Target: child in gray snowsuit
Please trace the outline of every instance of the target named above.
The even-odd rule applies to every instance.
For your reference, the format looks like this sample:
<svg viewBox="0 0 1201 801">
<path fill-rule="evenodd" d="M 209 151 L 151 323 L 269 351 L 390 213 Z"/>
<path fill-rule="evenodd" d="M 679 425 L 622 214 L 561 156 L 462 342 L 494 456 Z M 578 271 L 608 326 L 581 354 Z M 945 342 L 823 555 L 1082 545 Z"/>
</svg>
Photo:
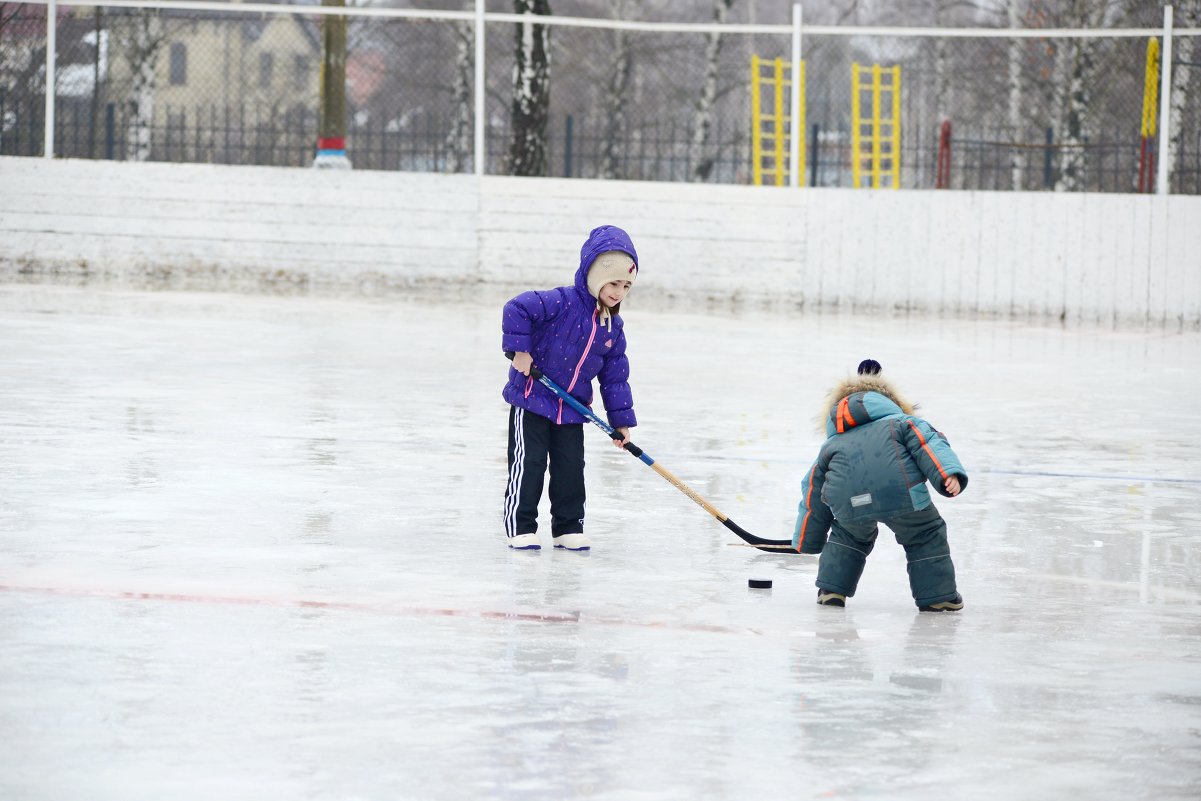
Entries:
<svg viewBox="0 0 1201 801">
<path fill-rule="evenodd" d="M 845 606 L 845 598 L 854 595 L 867 558 L 875 543 L 879 522 L 889 527 L 906 551 L 911 592 L 920 611 L 956 611 L 963 607 L 963 599 L 957 590 L 945 522 L 932 503 L 926 480 L 943 496 L 954 497 L 967 487 L 968 476 L 946 438 L 926 421 L 913 415 L 914 406 L 903 399 L 880 373 L 880 363 L 870 359 L 859 364 L 858 374 L 835 388 L 828 401 L 827 438 L 804 482 L 792 544 L 802 553 L 821 554 L 816 582 L 819 605 Z"/>
</svg>

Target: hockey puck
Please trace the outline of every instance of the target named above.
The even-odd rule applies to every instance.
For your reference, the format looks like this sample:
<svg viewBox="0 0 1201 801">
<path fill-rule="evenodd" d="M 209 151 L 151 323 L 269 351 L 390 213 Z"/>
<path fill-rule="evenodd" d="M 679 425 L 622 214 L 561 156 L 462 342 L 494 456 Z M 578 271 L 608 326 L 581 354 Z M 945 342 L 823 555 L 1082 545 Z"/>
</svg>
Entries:
<svg viewBox="0 0 1201 801">
<path fill-rule="evenodd" d="M 770 589 L 772 586 L 772 580 L 768 579 L 755 579 L 753 578 L 748 580 L 748 584 L 749 588 L 760 589 Z"/>
</svg>

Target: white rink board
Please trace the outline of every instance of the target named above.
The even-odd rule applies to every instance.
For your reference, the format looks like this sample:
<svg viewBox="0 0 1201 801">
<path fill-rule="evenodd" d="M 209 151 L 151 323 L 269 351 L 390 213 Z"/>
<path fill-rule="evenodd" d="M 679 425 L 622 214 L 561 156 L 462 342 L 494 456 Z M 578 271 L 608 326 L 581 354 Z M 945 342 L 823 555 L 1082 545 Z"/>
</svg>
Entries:
<svg viewBox="0 0 1201 801">
<path fill-rule="evenodd" d="M 0 275 L 67 276 L 212 289 L 235 284 L 347 288 L 360 291 L 428 286 L 509 289 L 559 285 L 570 279 L 586 232 L 602 222 L 622 226 L 631 232 L 643 266 L 641 289 L 645 295 L 722 304 L 783 304 L 812 309 L 907 311 L 962 316 L 1035 317 L 1125 325 L 1201 326 L 1201 197 L 992 192 L 864 191 L 446 175 L 177 164 L 25 159 L 0 157 Z"/>
</svg>

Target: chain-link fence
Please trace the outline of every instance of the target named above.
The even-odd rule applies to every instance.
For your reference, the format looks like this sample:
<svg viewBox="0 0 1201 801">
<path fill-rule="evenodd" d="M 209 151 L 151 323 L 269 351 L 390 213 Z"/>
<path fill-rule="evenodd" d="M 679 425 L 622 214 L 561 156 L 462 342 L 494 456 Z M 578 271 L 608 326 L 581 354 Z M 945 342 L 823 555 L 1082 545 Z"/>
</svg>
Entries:
<svg viewBox="0 0 1201 801">
<path fill-rule="evenodd" d="M 291 166 L 311 166 L 317 141 L 322 18 L 310 15 L 221 13 L 165 9 L 65 8 L 57 22 L 55 155 L 66 157 Z M 466 109 L 466 152 L 447 140 L 452 121 L 462 107 L 452 94 L 456 64 L 456 32 L 449 23 L 405 20 L 353 19 L 349 25 L 346 72 L 348 152 L 357 168 L 387 170 L 459 170 L 470 155 L 470 95 Z M 0 154 L 40 155 L 44 136 L 46 9 L 42 6 L 6 4 L 0 40 Z"/>
<path fill-rule="evenodd" d="M 807 40 L 807 118 L 812 127 L 809 183 L 843 187 L 853 184 L 851 136 L 854 129 L 851 77 L 852 63 L 900 67 L 899 139 L 901 187 L 917 188 L 947 187 L 966 189 L 1044 189 L 1135 192 L 1139 173 L 1146 40 L 1131 38 L 989 39 L 955 39 L 809 36 Z M 1194 134 L 1184 138 L 1174 179 L 1176 191 L 1201 191 L 1198 179 L 1197 117 L 1194 108 L 1187 126 Z M 869 128 L 872 111 L 888 119 L 891 108 L 877 109 L 866 95 L 861 102 L 861 125 Z"/>
<path fill-rule="evenodd" d="M 1134 192 L 1159 139 L 1142 140 L 1148 36 L 961 37 L 830 33 L 804 34 L 803 185 L 845 187 L 870 185 L 882 171 L 896 175 L 899 187 Z M 687 31 L 520 25 L 492 16 L 485 29 L 485 172 L 659 181 L 754 182 L 757 127 L 751 58 L 790 61 L 788 26 Z M 295 166 L 312 165 L 318 135 L 323 17 L 294 6 L 280 13 L 59 5 L 56 20 L 55 156 L 78 158 Z M 474 169 L 474 25 L 472 19 L 349 18 L 346 57 L 346 154 L 356 169 L 462 172 Z M 41 155 L 44 149 L 46 5 L 0 2 L 0 155 Z M 1173 192 L 1201 193 L 1201 64 L 1194 63 L 1194 35 L 1175 36 L 1171 185 Z M 533 143 L 516 82 L 531 33 L 541 31 L 549 54 Z M 851 85 L 855 64 L 869 76 L 874 65 L 899 68 L 896 106 L 887 93 Z M 609 12 L 635 7 L 615 2 Z M 1155 13 L 1139 23 L 1153 27 Z"/>
</svg>

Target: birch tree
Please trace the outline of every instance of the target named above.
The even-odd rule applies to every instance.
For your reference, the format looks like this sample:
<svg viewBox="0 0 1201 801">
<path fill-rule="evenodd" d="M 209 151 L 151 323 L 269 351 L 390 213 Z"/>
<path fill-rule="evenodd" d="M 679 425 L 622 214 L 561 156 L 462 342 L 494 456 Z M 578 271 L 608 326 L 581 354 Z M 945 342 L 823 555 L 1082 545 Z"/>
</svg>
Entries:
<svg viewBox="0 0 1201 801">
<path fill-rule="evenodd" d="M 613 34 L 613 55 L 602 105 L 604 125 L 601 159 L 598 177 L 605 179 L 613 179 L 623 177 L 619 166 L 620 156 L 619 148 L 624 141 L 627 128 L 626 121 L 627 88 L 632 66 L 630 48 L 626 30 L 616 30 Z M 621 19 L 627 18 L 630 0 L 618 0 L 613 9 L 614 18 Z"/>
<path fill-rule="evenodd" d="M 950 42 L 947 37 L 940 36 L 935 39 L 932 49 L 935 121 L 934 130 L 940 138 L 943 124 L 951 121 L 953 115 L 951 74 L 954 68 L 949 57 Z M 933 0 L 933 23 L 935 27 L 949 27 L 953 22 L 949 19 L 952 8 L 957 4 L 957 0 Z M 922 180 L 925 164 L 915 165 L 919 173 L 919 180 Z M 949 170 L 946 179 L 950 180 Z M 957 125 L 962 120 L 956 120 Z"/>
<path fill-rule="evenodd" d="M 693 168 L 692 180 L 698 182 L 706 180 L 712 171 L 716 155 L 707 152 L 713 120 L 713 114 L 718 92 L 718 60 L 722 47 L 723 35 L 718 31 L 706 35 L 704 79 L 701 94 L 696 103 L 689 158 Z M 716 23 L 724 23 L 734 0 L 713 0 L 713 18 Z"/>
<path fill-rule="evenodd" d="M 1025 40 L 1017 38 L 1010 38 L 1007 48 L 1007 73 L 1008 125 L 1015 144 L 1021 144 L 1024 129 L 1022 69 L 1026 44 Z M 1026 154 L 1022 147 L 1013 147 L 1011 155 L 1011 181 L 1013 190 L 1022 190 L 1025 185 L 1025 175 L 1027 167 Z M 1014 29 L 1021 27 L 1020 0 L 1006 0 L 1005 5 L 1006 22 L 1009 28 Z"/>
<path fill-rule="evenodd" d="M 454 173 L 465 171 L 468 161 L 468 155 L 472 146 L 472 86 L 474 70 L 474 24 L 462 22 L 453 26 L 456 47 L 455 76 L 453 87 L 453 116 L 446 143 L 448 152 L 446 171 Z M 484 154 L 477 154 L 477 158 L 484 158 Z"/>
<path fill-rule="evenodd" d="M 1197 89 L 1195 64 L 1196 58 L 1201 49 L 1197 45 L 1197 36 L 1177 36 L 1173 38 L 1172 93 L 1170 100 L 1170 118 L 1169 125 L 1170 151 L 1169 176 L 1181 166 L 1182 153 L 1187 133 L 1197 138 L 1196 126 L 1201 119 L 1195 112 Z M 1201 0 L 1175 0 L 1173 27 L 1192 28 L 1201 27 Z M 1190 120 L 1185 119 L 1190 109 L 1194 112 Z M 1194 127 L 1186 130 L 1186 122 L 1190 122 Z M 1161 65 L 1161 69 L 1167 69 L 1169 65 Z"/>
<path fill-rule="evenodd" d="M 132 161 L 148 161 L 151 154 L 158 58 L 168 39 L 168 32 L 160 9 L 139 9 L 112 28 L 111 36 L 113 45 L 128 66 L 130 79 L 127 97 L 128 114 L 126 124 L 125 159 Z"/>
<path fill-rule="evenodd" d="M 533 22 L 535 16 L 549 16 L 551 12 L 549 0 L 514 0 L 515 13 L 528 16 L 528 20 L 516 25 L 516 47 L 514 68 L 511 122 L 511 135 L 508 158 L 510 175 L 540 176 L 545 174 L 547 163 L 547 132 L 550 80 L 550 27 Z"/>
<path fill-rule="evenodd" d="M 951 99 L 952 89 L 950 75 L 952 68 L 949 62 L 948 51 L 950 44 L 948 38 L 940 36 L 935 39 L 933 50 L 934 70 L 935 107 L 938 124 L 951 118 Z M 949 13 L 954 6 L 959 5 L 958 0 L 935 0 L 933 10 L 933 23 L 935 27 L 950 26 Z"/>
<path fill-rule="evenodd" d="M 1095 56 L 1100 39 L 1090 37 L 1078 37 L 1058 41 L 1056 49 L 1056 86 L 1060 88 L 1058 121 L 1060 133 L 1059 175 L 1055 191 L 1080 191 L 1087 187 L 1087 162 L 1085 148 L 1092 126 L 1093 88 L 1097 79 Z M 1073 28 L 1098 28 L 1104 26 L 1108 13 L 1108 0 L 1065 0 L 1061 17 L 1061 26 Z"/>
</svg>

